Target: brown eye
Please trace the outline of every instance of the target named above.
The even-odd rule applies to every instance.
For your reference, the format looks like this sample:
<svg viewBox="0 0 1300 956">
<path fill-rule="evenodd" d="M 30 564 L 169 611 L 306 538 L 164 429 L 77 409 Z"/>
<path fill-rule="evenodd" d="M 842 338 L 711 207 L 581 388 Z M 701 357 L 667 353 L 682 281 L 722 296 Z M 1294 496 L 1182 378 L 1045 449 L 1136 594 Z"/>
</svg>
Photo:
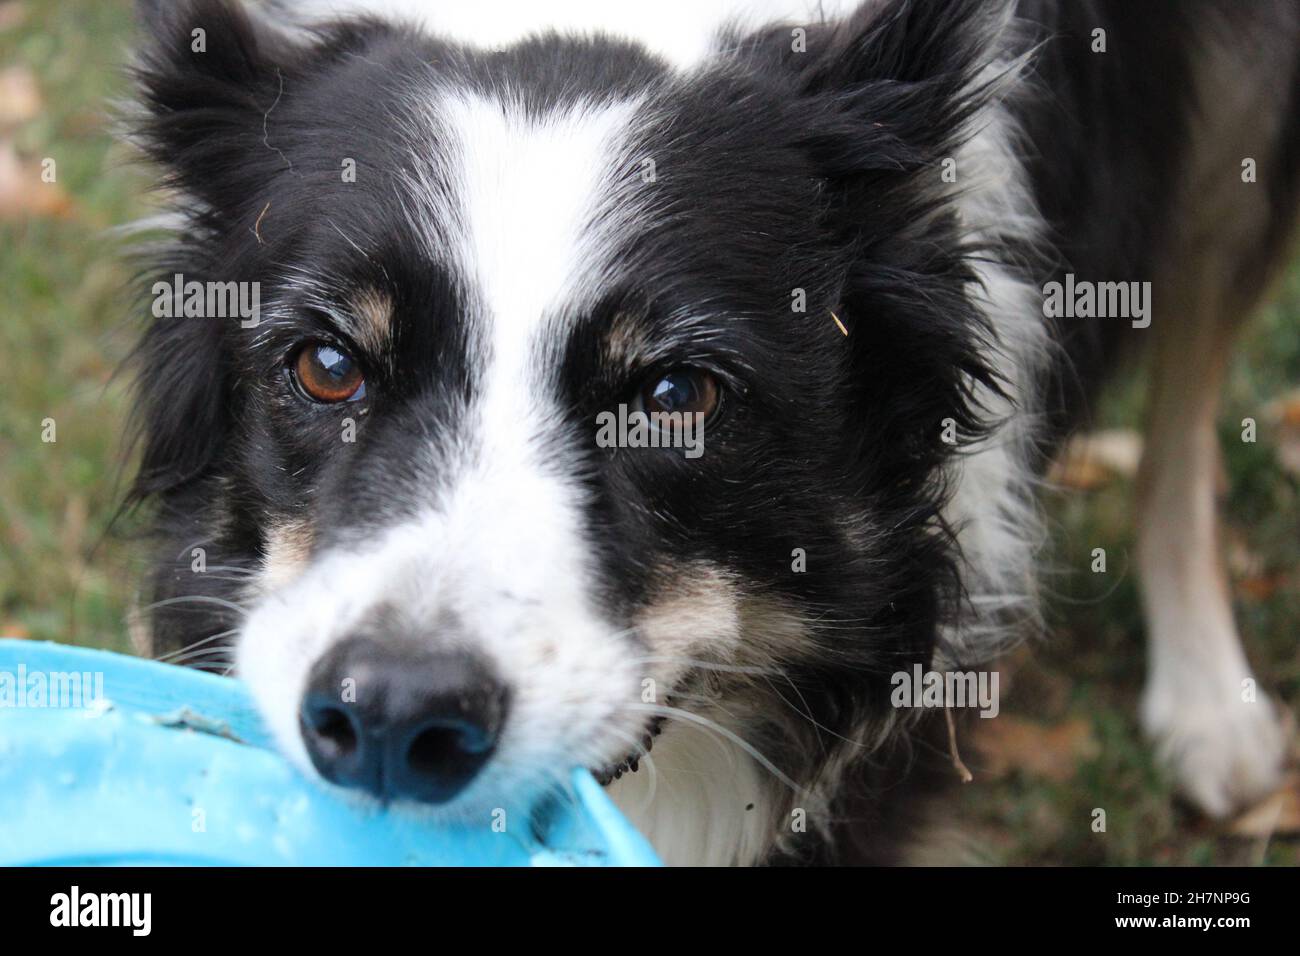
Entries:
<svg viewBox="0 0 1300 956">
<path fill-rule="evenodd" d="M 697 413 L 708 417 L 717 407 L 720 395 L 720 388 L 714 376 L 700 369 L 684 368 L 671 371 L 665 374 L 652 376 L 642 388 L 639 394 L 639 401 L 645 413 Z"/>
<path fill-rule="evenodd" d="M 331 345 L 317 343 L 305 346 L 298 354 L 292 366 L 295 378 L 304 394 L 313 401 L 330 404 L 363 399 L 365 395 L 364 377 L 359 366 L 352 357 L 342 350 Z"/>
</svg>

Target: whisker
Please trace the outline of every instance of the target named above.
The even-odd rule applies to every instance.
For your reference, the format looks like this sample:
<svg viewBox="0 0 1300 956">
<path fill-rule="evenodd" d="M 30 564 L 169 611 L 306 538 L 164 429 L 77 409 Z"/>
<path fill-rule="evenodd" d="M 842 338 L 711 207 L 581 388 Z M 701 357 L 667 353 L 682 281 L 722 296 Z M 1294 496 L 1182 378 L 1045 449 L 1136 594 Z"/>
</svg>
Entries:
<svg viewBox="0 0 1300 956">
<path fill-rule="evenodd" d="M 231 572 L 248 576 L 256 576 L 262 573 L 261 569 L 255 568 L 248 568 L 239 566 L 219 565 L 208 565 L 205 571 L 200 573 L 206 574 L 213 571 Z"/>
<path fill-rule="evenodd" d="M 623 706 L 634 712 L 649 713 L 684 720 L 723 736 L 741 749 L 781 782 L 797 794 L 803 794 L 804 790 L 751 744 L 727 728 L 709 719 L 682 709 L 665 705 L 653 704 L 630 703 Z"/>
<path fill-rule="evenodd" d="M 154 658 L 155 661 L 164 662 L 184 654 L 189 651 L 238 633 L 238 629 L 232 629 L 214 634 Z"/>
<path fill-rule="evenodd" d="M 209 580 L 235 583 L 246 586 L 254 582 L 253 576 L 217 572 L 214 568 L 209 570 L 195 575 L 205 580 Z"/>
<path fill-rule="evenodd" d="M 703 670 L 709 670 L 727 673 L 749 674 L 759 676 L 768 676 L 778 674 L 779 670 L 755 666 L 722 664 L 693 658 L 666 656 L 646 656 L 632 659 L 634 663 L 659 663 L 680 664 Z"/>
<path fill-rule="evenodd" d="M 223 662 L 219 661 L 207 661 L 195 663 L 191 665 L 185 665 L 191 669 L 215 673 L 217 668 L 222 667 Z"/>
<path fill-rule="evenodd" d="M 141 607 L 140 612 L 149 611 L 164 607 L 186 603 L 208 603 L 218 605 L 234 611 L 242 615 L 248 615 L 248 608 L 226 599 L 207 595 L 188 595 L 169 598 Z"/>
<path fill-rule="evenodd" d="M 197 661 L 206 659 L 208 663 L 226 662 L 233 657 L 232 649 L 225 647 L 209 647 L 198 649 L 190 653 L 179 656 L 163 663 L 178 666 L 189 666 Z"/>
</svg>

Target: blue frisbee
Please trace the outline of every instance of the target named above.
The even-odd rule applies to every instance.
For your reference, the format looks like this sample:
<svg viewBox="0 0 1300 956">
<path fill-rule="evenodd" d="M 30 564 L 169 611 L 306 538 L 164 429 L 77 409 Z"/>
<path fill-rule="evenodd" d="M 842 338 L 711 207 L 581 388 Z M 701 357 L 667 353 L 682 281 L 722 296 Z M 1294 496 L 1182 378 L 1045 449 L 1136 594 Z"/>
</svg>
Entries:
<svg viewBox="0 0 1300 956">
<path fill-rule="evenodd" d="M 544 866 L 549 865 L 650 866 L 660 863 L 644 838 L 629 824 L 586 770 L 572 772 L 569 793 L 544 800 L 523 821 L 500 817 L 482 826 L 436 825 L 405 814 L 364 806 L 299 773 L 275 752 L 242 683 L 233 679 L 103 651 L 20 640 L 0 640 L 0 865 Z"/>
</svg>

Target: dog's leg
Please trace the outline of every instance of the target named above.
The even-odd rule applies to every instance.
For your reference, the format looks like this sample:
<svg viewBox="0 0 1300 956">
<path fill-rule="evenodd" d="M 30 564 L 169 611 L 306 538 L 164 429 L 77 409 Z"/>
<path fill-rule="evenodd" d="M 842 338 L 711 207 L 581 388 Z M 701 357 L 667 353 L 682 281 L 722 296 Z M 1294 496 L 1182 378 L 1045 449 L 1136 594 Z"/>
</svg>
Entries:
<svg viewBox="0 0 1300 956">
<path fill-rule="evenodd" d="M 1155 334 L 1153 376 L 1145 450 L 1139 477 L 1138 558 L 1149 643 L 1147 681 L 1141 704 L 1142 723 L 1183 792 L 1204 811 L 1219 818 L 1266 794 L 1276 784 L 1286 742 L 1276 710 L 1261 690 L 1250 691 L 1255 680 L 1238 638 L 1232 615 L 1229 585 L 1221 555 L 1216 488 L 1220 470 L 1215 417 L 1239 308 L 1223 289 L 1221 265 L 1202 259 L 1183 271 L 1178 282 L 1162 283 L 1165 300 L 1150 331 Z"/>
<path fill-rule="evenodd" d="M 1236 331 L 1249 318 L 1286 266 L 1300 203 L 1300 174 L 1292 158 L 1300 135 L 1293 110 L 1300 76 L 1300 16 L 1290 5 L 1260 5 L 1227 23 L 1208 19 L 1196 70 L 1197 101 L 1178 201 L 1164 219 L 1164 247 L 1155 269 L 1152 326 L 1135 334 L 1152 336 L 1153 366 L 1145 450 L 1139 476 L 1138 558 L 1149 643 L 1147 680 L 1141 704 L 1142 721 L 1181 790 L 1205 812 L 1220 818 L 1267 794 L 1277 782 L 1287 747 L 1287 716 L 1258 688 L 1235 629 L 1217 514 L 1220 452 L 1216 436 L 1218 401 Z M 1256 183 L 1242 174 L 1243 157 L 1257 157 L 1267 173 Z"/>
</svg>

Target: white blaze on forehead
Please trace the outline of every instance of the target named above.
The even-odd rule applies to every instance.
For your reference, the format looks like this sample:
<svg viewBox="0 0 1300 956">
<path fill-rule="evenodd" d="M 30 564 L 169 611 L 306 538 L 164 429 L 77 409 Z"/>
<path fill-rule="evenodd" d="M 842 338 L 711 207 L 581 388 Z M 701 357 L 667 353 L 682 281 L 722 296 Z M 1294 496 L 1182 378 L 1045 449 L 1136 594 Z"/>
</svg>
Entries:
<svg viewBox="0 0 1300 956">
<path fill-rule="evenodd" d="M 469 282 L 478 319 L 489 328 L 491 380 L 517 383 L 528 376 L 530 350 L 558 343 L 542 328 L 543 322 L 590 304 L 599 267 L 599 245 L 596 226 L 612 209 L 617 181 L 634 175 L 620 151 L 636 104 L 629 102 L 583 104 L 530 116 L 517 105 L 469 95 L 459 95 L 437 104 L 438 125 L 453 141 L 446 144 L 450 170 L 447 200 L 454 204 L 456 268 Z"/>
<path fill-rule="evenodd" d="M 557 449 L 580 424 L 563 418 L 549 373 L 564 352 L 565 319 L 579 314 L 596 296 L 601 258 L 597 222 L 608 220 L 621 164 L 620 150 L 635 103 L 578 104 L 551 112 L 526 113 L 519 105 L 459 92 L 435 105 L 445 166 L 451 265 L 467 285 L 472 361 L 480 373 L 475 399 L 462 437 L 471 454 L 439 504 L 436 520 L 447 529 L 449 542 L 466 568 L 492 569 L 493 585 L 536 600 L 546 595 L 550 608 L 573 619 L 592 615 L 585 586 L 588 556 L 581 532 L 583 493 Z"/>
<path fill-rule="evenodd" d="M 452 527 L 460 526 L 485 561 L 501 565 L 500 548 L 519 556 L 527 551 L 531 594 L 571 590 L 574 586 L 550 580 L 554 574 L 581 576 L 586 555 L 581 540 L 582 492 L 556 450 L 580 424 L 563 419 L 550 375 L 563 353 L 567 320 L 581 313 L 598 295 L 602 256 L 601 230 L 625 214 L 614 215 L 619 184 L 634 175 L 621 152 L 635 103 L 578 104 L 559 110 L 528 115 L 517 105 L 459 93 L 435 106 L 448 165 L 445 201 L 449 202 L 453 267 L 467 285 L 472 362 L 480 371 L 476 399 L 463 437 L 474 450 L 472 469 L 457 476 L 443 511 Z M 568 603 L 581 604 L 581 595 L 572 594 Z"/>
</svg>

